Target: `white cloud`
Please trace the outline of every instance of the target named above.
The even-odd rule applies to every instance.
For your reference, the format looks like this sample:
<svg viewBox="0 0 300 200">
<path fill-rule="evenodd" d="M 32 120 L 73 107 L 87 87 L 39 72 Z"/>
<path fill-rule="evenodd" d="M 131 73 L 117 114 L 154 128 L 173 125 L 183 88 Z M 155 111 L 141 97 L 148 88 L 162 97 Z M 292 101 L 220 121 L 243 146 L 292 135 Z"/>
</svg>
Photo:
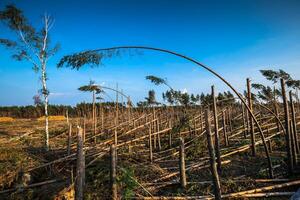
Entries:
<svg viewBox="0 0 300 200">
<path fill-rule="evenodd" d="M 54 93 L 50 93 L 50 95 L 48 96 L 55 97 L 70 96 L 78 95 L 81 93 L 75 92 L 77 93 L 65 92 L 67 93 L 59 92 L 52 92 Z"/>
<path fill-rule="evenodd" d="M 183 93 L 188 93 L 188 92 L 187 88 L 185 88 L 180 91 Z"/>
</svg>

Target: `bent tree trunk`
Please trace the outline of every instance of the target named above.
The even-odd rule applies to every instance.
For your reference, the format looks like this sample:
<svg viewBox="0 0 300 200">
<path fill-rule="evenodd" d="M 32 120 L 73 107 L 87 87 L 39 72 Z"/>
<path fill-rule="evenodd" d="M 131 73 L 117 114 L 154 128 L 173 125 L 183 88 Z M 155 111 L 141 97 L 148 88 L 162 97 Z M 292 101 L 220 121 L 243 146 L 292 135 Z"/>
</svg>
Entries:
<svg viewBox="0 0 300 200">
<path fill-rule="evenodd" d="M 208 71 L 225 83 L 238 97 L 242 102 L 245 106 L 252 118 L 253 118 L 254 122 L 258 129 L 263 144 L 267 159 L 268 163 L 269 177 L 272 178 L 273 176 L 273 171 L 272 164 L 266 141 L 261 127 L 259 123 L 251 110 L 243 98 L 232 85 L 219 74 L 207 66 L 191 58 L 181 54 L 168 50 L 164 49 L 145 46 L 115 46 L 117 47 L 104 48 L 92 50 L 88 51 L 93 53 L 98 52 L 105 52 L 103 51 L 109 52 L 110 58 L 112 53 L 117 52 L 117 54 L 120 50 L 127 49 L 127 50 L 134 49 L 140 49 L 157 51 L 166 53 L 171 54 L 189 61 Z M 76 68 L 82 67 L 73 65 L 73 67 L 78 67 Z M 59 64 L 61 64 L 61 66 L 63 65 L 65 61 Z M 100 60 L 103 56 L 103 53 L 101 58 L 101 55 L 99 58 Z"/>
</svg>

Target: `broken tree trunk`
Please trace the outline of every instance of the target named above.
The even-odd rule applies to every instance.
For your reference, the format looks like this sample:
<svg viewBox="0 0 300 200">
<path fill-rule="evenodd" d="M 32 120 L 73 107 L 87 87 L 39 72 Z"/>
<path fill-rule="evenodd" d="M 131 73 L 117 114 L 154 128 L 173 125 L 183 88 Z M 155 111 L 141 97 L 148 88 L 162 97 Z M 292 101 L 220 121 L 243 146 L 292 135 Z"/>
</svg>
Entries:
<svg viewBox="0 0 300 200">
<path fill-rule="evenodd" d="M 80 127 L 78 127 L 77 144 L 77 157 L 76 172 L 76 176 L 75 195 L 75 199 L 78 200 L 82 200 L 83 198 L 84 189 L 85 183 L 85 157 L 83 139 L 83 129 Z"/>
<path fill-rule="evenodd" d="M 291 144 L 290 135 L 291 137 L 290 130 L 289 118 L 288 101 L 286 95 L 285 83 L 284 79 L 281 79 L 281 87 L 283 102 L 285 117 L 285 126 L 286 132 L 285 136 L 286 142 L 286 147 L 288 163 L 288 170 L 289 174 L 292 174 L 294 169 L 293 162 L 292 153 Z"/>
<path fill-rule="evenodd" d="M 72 140 L 71 142 L 72 138 L 72 125 L 70 122 L 69 125 L 68 139 L 67 154 L 70 155 L 71 149 L 71 144 Z"/>
<path fill-rule="evenodd" d="M 245 111 L 244 106 L 245 105 L 241 104 L 242 115 L 243 125 L 243 133 L 245 140 L 247 136 L 246 132 L 246 128 L 245 115 Z"/>
<path fill-rule="evenodd" d="M 289 95 L 290 97 L 290 104 L 291 112 L 292 124 L 291 129 L 293 130 L 293 134 L 294 138 L 295 146 L 297 154 L 299 154 L 299 146 L 298 139 L 297 134 L 298 136 L 297 130 L 297 126 L 296 117 L 294 104 L 291 90 Z"/>
<path fill-rule="evenodd" d="M 209 115 L 209 111 L 208 108 L 205 112 L 206 129 L 207 141 L 210 158 L 210 165 L 212 176 L 213 181 L 214 185 L 214 195 L 216 200 L 221 200 L 221 194 L 219 176 L 217 170 L 215 158 L 215 152 L 212 140 L 211 129 L 210 119 Z"/>
<path fill-rule="evenodd" d="M 185 189 L 187 184 L 186 177 L 185 160 L 185 155 L 184 144 L 184 140 L 181 136 L 180 140 L 179 157 L 180 176 L 180 183 L 182 188 Z"/>
<path fill-rule="evenodd" d="M 228 146 L 228 138 L 226 128 L 226 119 L 225 110 L 223 110 L 222 115 L 222 119 L 223 133 L 225 146 Z"/>
<path fill-rule="evenodd" d="M 170 129 L 168 137 L 169 136 L 168 140 L 169 138 L 168 142 L 169 140 L 169 148 L 173 147 L 172 146 L 172 127 L 170 119 L 169 122 L 169 127 Z"/>
<path fill-rule="evenodd" d="M 221 171 L 221 166 L 220 149 L 219 134 L 218 117 L 216 101 L 215 92 L 214 86 L 211 87 L 212 91 L 213 105 L 214 124 L 214 128 L 215 142 L 216 155 L 217 161 L 217 167 L 219 174 Z"/>
<path fill-rule="evenodd" d="M 290 124 L 291 130 L 290 128 L 291 134 L 290 132 L 291 136 L 290 138 L 291 140 L 292 156 L 293 158 L 293 165 L 296 166 L 297 162 L 297 157 L 296 148 L 295 139 L 292 127 L 292 120 L 290 120 Z"/>
<path fill-rule="evenodd" d="M 153 158 L 152 147 L 152 139 L 151 128 L 151 124 L 150 122 L 149 129 L 149 159 L 151 163 L 153 162 Z"/>
<path fill-rule="evenodd" d="M 251 138 L 251 142 L 252 146 L 251 145 L 252 155 L 255 156 L 256 156 L 256 149 L 255 142 L 254 125 L 253 120 L 251 116 L 252 115 L 249 115 L 250 131 Z M 247 78 L 247 93 L 248 101 L 248 105 L 251 111 L 253 112 L 252 96 L 251 91 L 251 85 L 250 80 L 251 79 Z"/>
<path fill-rule="evenodd" d="M 160 126 L 159 119 L 156 120 L 157 125 L 157 129 L 158 135 L 157 133 L 158 141 L 158 148 L 160 152 L 161 150 L 161 144 L 160 131 Z"/>
<path fill-rule="evenodd" d="M 274 95 L 274 100 L 273 98 L 274 104 L 274 111 L 275 115 L 279 118 L 278 106 L 277 101 L 276 89 L 274 85 L 273 93 Z M 280 124 L 278 120 L 276 121 L 277 125 L 277 130 L 279 133 L 280 129 Z"/>
</svg>

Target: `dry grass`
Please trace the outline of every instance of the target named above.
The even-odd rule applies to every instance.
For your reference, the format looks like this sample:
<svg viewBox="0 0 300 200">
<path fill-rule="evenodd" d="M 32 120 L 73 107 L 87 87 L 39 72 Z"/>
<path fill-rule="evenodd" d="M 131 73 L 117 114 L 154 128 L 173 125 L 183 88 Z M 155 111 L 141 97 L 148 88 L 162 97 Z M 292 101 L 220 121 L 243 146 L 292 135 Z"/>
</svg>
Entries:
<svg viewBox="0 0 300 200">
<path fill-rule="evenodd" d="M 10 122 L 14 121 L 14 118 L 10 117 L 0 117 L 0 122 Z"/>
<path fill-rule="evenodd" d="M 59 121 L 66 120 L 65 116 L 60 116 L 62 115 L 58 116 L 50 116 L 48 117 L 49 121 Z M 45 116 L 39 118 L 36 120 L 40 121 L 44 121 L 45 120 Z"/>
</svg>

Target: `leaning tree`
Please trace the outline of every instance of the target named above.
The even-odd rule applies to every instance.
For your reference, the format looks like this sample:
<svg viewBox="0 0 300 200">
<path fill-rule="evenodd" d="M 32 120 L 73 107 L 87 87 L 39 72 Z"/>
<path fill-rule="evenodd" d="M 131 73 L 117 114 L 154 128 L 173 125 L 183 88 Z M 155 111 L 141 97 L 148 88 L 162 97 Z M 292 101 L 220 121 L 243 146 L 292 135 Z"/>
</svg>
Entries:
<svg viewBox="0 0 300 200">
<path fill-rule="evenodd" d="M 15 34 L 15 40 L 4 38 L 0 38 L 0 44 L 8 48 L 12 53 L 12 58 L 18 61 L 27 61 L 33 65 L 33 70 L 37 73 L 39 72 L 41 76 L 42 87 L 41 92 L 43 96 L 45 115 L 45 144 L 47 151 L 49 148 L 49 141 L 48 118 L 48 103 L 49 91 L 47 88 L 47 82 L 48 78 L 46 72 L 48 60 L 57 52 L 59 48 L 59 43 L 51 47 L 50 42 L 49 32 L 53 26 L 54 21 L 49 15 L 45 14 L 42 20 L 43 24 L 41 28 L 37 29 L 31 25 L 28 21 L 28 19 L 24 16 L 22 11 L 13 5 L 7 5 L 4 10 L 0 11 L 0 21 L 4 23 L 5 26 Z"/>
<path fill-rule="evenodd" d="M 284 79 L 286 83 L 286 84 L 289 88 L 296 89 L 300 89 L 300 80 L 296 80 L 292 78 L 292 76 L 288 73 L 281 69 L 277 70 L 279 71 L 271 70 L 260 70 L 261 74 L 268 80 L 272 81 L 274 84 L 280 81 L 280 79 Z"/>
<path fill-rule="evenodd" d="M 179 57 L 188 61 L 204 69 L 214 75 L 230 88 L 239 99 L 248 111 L 251 117 L 254 121 L 257 127 L 262 140 L 263 145 L 266 155 L 268 163 L 268 167 L 269 177 L 272 178 L 273 176 L 273 170 L 272 163 L 268 148 L 265 137 L 263 133 L 262 129 L 257 119 L 243 97 L 229 82 L 218 73 L 213 70 L 209 67 L 203 64 L 192 58 L 176 52 L 165 49 L 158 48 L 145 46 L 117 46 L 115 47 L 104 48 L 98 49 L 85 51 L 69 55 L 63 56 L 57 66 L 59 68 L 64 67 L 68 67 L 72 69 L 76 69 L 78 70 L 84 66 L 92 64 L 94 66 L 101 64 L 104 58 L 110 58 L 119 55 L 123 52 L 137 51 L 142 50 L 148 50 L 170 54 Z"/>
</svg>

